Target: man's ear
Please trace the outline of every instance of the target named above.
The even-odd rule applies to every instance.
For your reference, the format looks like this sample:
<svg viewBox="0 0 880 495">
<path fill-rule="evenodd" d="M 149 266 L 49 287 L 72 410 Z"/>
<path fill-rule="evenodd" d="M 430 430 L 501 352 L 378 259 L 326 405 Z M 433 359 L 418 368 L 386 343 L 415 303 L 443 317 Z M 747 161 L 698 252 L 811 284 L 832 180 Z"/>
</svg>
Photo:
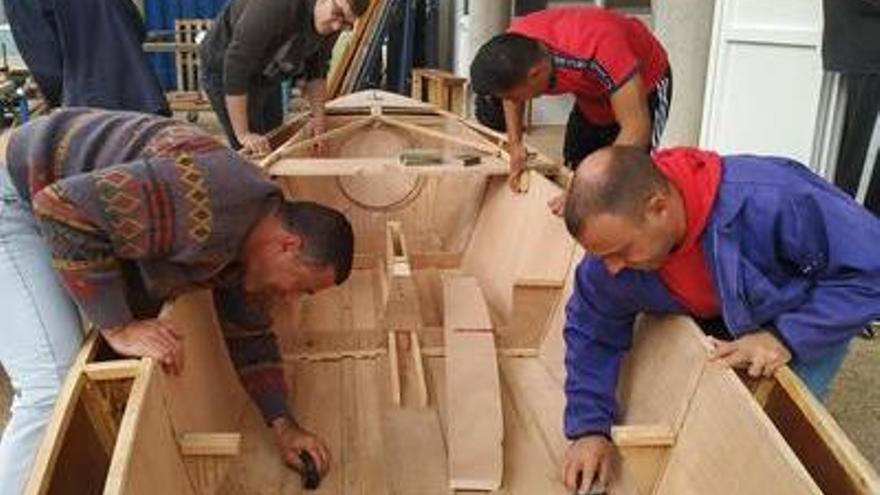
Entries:
<svg viewBox="0 0 880 495">
<path fill-rule="evenodd" d="M 669 204 L 668 196 L 659 192 L 656 192 L 651 194 L 651 195 L 646 202 L 645 207 L 645 217 L 661 217 L 668 214 Z"/>
<path fill-rule="evenodd" d="M 534 80 L 541 77 L 543 70 L 543 64 L 544 63 L 540 62 L 535 64 L 528 70 L 527 75 L 528 80 Z"/>
<path fill-rule="evenodd" d="M 281 248 L 284 252 L 297 252 L 302 249 L 304 243 L 301 236 L 294 232 L 282 230 L 278 238 Z"/>
</svg>

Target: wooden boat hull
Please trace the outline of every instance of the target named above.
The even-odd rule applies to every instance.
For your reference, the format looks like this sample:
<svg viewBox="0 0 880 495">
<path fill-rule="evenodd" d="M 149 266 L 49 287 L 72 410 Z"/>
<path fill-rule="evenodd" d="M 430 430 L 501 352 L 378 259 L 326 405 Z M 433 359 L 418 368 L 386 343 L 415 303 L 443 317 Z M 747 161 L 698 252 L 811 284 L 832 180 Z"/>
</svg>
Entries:
<svg viewBox="0 0 880 495">
<path fill-rule="evenodd" d="M 291 386 L 290 402 L 300 422 L 326 439 L 335 458 L 319 493 L 438 494 L 465 488 L 507 493 L 564 493 L 558 466 L 568 443 L 562 435 L 564 303 L 571 291 L 572 271 L 583 254 L 544 205 L 561 187 L 534 171 L 527 192 L 515 195 L 493 165 L 500 138 L 486 131 L 461 131 L 467 124 L 412 101 L 363 93 L 337 108 L 331 133 L 366 115 L 390 114 L 452 133 L 457 140 L 422 141 L 435 136 L 371 120 L 356 133 L 342 132 L 328 145 L 338 159 L 318 174 L 312 163 L 297 162 L 305 137 L 288 129 L 290 157 L 279 152 L 263 163 L 292 197 L 318 200 L 344 210 L 354 223 L 357 242 L 355 270 L 347 283 L 277 312 L 276 328 Z M 150 359 L 126 360 L 111 357 L 91 338 L 70 373 L 33 471 L 27 493 L 299 493 L 300 477 L 283 465 L 270 434 L 239 385 L 222 343 L 208 292 L 186 294 L 165 309 L 186 336 L 187 365 L 182 377 L 166 377 Z M 819 403 L 787 368 L 770 381 L 744 383 L 734 372 L 708 361 L 700 330 L 685 317 L 649 316 L 641 317 L 618 389 L 622 417 L 612 433 L 623 460 L 612 494 L 880 493 L 880 480 Z M 438 145 L 444 158 L 428 172 L 400 162 L 401 151 Z M 471 168 L 444 159 L 464 153 L 481 156 L 483 168 Z M 350 167 L 350 157 L 381 161 Z M 406 198 L 380 205 L 384 193 Z M 478 141 L 483 148 L 467 148 L 460 139 Z"/>
</svg>

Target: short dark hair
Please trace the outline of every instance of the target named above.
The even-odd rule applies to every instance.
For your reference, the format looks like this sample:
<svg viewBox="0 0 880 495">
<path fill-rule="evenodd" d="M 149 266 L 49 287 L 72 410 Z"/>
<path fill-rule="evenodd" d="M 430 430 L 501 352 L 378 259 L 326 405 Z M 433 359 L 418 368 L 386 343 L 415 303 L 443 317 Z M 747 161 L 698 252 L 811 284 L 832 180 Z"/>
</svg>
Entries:
<svg viewBox="0 0 880 495">
<path fill-rule="evenodd" d="M 483 95 L 498 95 L 515 87 L 525 81 L 529 70 L 537 64 L 545 54 L 541 45 L 537 40 L 515 33 L 504 33 L 495 36 L 482 45 L 474 57 L 470 69 L 471 87 L 475 93 Z"/>
<path fill-rule="evenodd" d="M 361 17 L 366 11 L 370 3 L 370 0 L 348 0 L 353 14 L 358 17 Z"/>
<path fill-rule="evenodd" d="M 303 239 L 304 249 L 304 255 L 311 261 L 322 266 L 332 266 L 335 272 L 334 281 L 336 285 L 343 283 L 349 276 L 352 268 L 354 245 L 354 240 L 352 227 L 345 215 L 334 209 L 313 202 L 301 201 L 285 201 L 279 210 L 279 216 L 290 231 L 295 233 Z"/>
<path fill-rule="evenodd" d="M 588 163 L 582 163 L 579 168 L 580 174 L 576 173 L 573 179 L 567 195 L 564 212 L 565 223 L 570 234 L 577 238 L 581 232 L 586 219 L 601 213 L 623 215 L 640 222 L 643 218 L 645 204 L 655 192 L 668 190 L 668 181 L 654 163 L 650 155 L 643 148 L 632 146 L 611 146 L 595 152 L 607 155 L 604 173 L 600 175 L 585 173 L 580 168 L 592 166 Z"/>
</svg>

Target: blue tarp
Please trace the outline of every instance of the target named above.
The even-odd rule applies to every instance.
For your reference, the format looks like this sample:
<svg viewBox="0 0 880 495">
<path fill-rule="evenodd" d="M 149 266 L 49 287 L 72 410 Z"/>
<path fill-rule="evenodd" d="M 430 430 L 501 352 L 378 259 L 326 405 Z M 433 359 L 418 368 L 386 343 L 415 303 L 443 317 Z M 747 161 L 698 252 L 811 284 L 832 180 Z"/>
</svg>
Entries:
<svg viewBox="0 0 880 495">
<path fill-rule="evenodd" d="M 214 18 L 220 10 L 229 0 L 145 0 L 144 5 L 145 23 L 148 31 L 160 31 L 173 32 L 175 19 L 190 18 Z M 154 53 L 149 55 L 151 62 L 163 88 L 167 91 L 176 89 L 176 78 L 173 53 Z"/>
</svg>

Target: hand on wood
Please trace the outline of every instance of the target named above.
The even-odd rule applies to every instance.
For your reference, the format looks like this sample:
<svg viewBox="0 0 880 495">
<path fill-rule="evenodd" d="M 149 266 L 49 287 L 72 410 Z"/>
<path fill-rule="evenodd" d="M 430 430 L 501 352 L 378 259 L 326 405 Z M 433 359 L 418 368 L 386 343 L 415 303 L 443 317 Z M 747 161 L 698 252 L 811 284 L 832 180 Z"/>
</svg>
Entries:
<svg viewBox="0 0 880 495">
<path fill-rule="evenodd" d="M 711 360 L 717 360 L 731 367 L 747 369 L 750 376 L 756 378 L 761 376 L 770 377 L 779 368 L 788 362 L 792 356 L 787 347 L 774 335 L 768 331 L 760 331 L 748 334 L 730 342 L 709 338 L 712 349 L 710 353 Z"/>
<path fill-rule="evenodd" d="M 242 147 L 241 153 L 250 158 L 255 159 L 266 155 L 271 152 L 271 147 L 267 138 L 262 135 L 253 133 L 249 133 L 238 139 Z"/>
<path fill-rule="evenodd" d="M 322 478 L 329 470 L 331 459 L 329 450 L 324 442 L 317 436 L 300 427 L 291 420 L 285 418 L 274 421 L 273 430 L 280 449 L 282 457 L 286 464 L 298 472 L 303 473 L 304 468 L 299 452 L 307 451 L 315 462 L 319 474 Z"/>
<path fill-rule="evenodd" d="M 322 134 L 326 131 L 326 125 L 325 118 L 316 116 L 311 118 L 309 125 L 310 137 L 314 138 Z M 312 152 L 314 156 L 321 157 L 326 155 L 327 151 L 327 146 L 326 141 L 321 140 L 315 142 L 312 146 Z"/>
<path fill-rule="evenodd" d="M 135 357 L 150 357 L 158 360 L 165 371 L 174 375 L 180 374 L 184 367 L 184 358 L 183 337 L 176 330 L 170 321 L 160 319 L 137 320 L 124 326 L 101 330 L 101 335 L 114 351 L 121 355 Z"/>
<path fill-rule="evenodd" d="M 526 147 L 520 143 L 511 143 L 508 150 L 510 158 L 509 164 L 510 168 L 509 179 L 509 184 L 512 190 L 517 193 L 522 193 L 524 192 L 522 183 L 527 173 L 526 168 L 528 153 Z"/>
<path fill-rule="evenodd" d="M 617 459 L 616 449 L 611 441 L 602 435 L 589 435 L 578 439 L 569 446 L 562 463 L 562 479 L 567 490 L 581 494 L 603 492 L 613 480 L 616 469 Z"/>
</svg>

